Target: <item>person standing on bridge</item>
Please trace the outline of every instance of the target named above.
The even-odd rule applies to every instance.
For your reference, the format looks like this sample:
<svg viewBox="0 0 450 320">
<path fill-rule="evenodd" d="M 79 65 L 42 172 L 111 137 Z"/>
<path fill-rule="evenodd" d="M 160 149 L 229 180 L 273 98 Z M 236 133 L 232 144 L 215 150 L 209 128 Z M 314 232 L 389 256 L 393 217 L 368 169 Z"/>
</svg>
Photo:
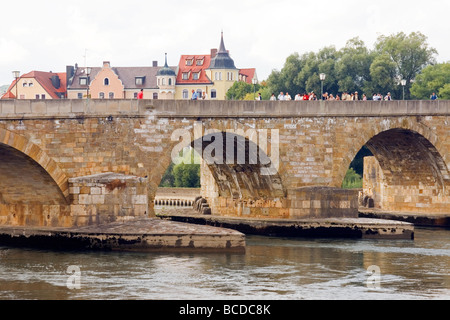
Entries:
<svg viewBox="0 0 450 320">
<path fill-rule="evenodd" d="M 281 93 L 278 95 L 278 100 L 282 101 L 285 100 L 285 97 L 283 92 L 279 92 Z"/>
<path fill-rule="evenodd" d="M 438 98 L 435 92 L 434 91 L 430 97 L 430 100 L 437 100 Z"/>
<path fill-rule="evenodd" d="M 197 100 L 198 99 L 197 94 L 194 89 L 193 91 L 192 89 L 192 95 L 191 100 Z"/>
<path fill-rule="evenodd" d="M 141 89 L 137 96 L 138 99 L 143 99 L 143 89 Z"/>
</svg>

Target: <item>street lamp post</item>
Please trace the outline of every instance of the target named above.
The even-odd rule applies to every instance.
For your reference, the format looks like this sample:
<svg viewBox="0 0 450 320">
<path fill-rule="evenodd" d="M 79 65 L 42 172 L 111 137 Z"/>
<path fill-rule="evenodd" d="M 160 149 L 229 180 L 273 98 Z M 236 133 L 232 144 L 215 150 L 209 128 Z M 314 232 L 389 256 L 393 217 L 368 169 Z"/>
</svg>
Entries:
<svg viewBox="0 0 450 320">
<path fill-rule="evenodd" d="M 320 73 L 319 76 L 321 83 L 321 98 L 323 101 L 323 83 L 326 77 L 327 76 L 323 73 Z"/>
<path fill-rule="evenodd" d="M 16 94 L 15 96 L 17 100 L 18 98 L 18 80 L 20 76 L 20 71 L 13 71 L 12 74 L 13 72 L 13 76 L 15 79 Z"/>
<path fill-rule="evenodd" d="M 405 100 L 405 89 L 406 81 L 407 80 L 403 79 L 401 80 L 401 84 L 403 88 L 403 100 Z"/>
<path fill-rule="evenodd" d="M 254 98 L 253 100 L 257 99 L 256 98 L 256 90 L 257 78 L 255 77 L 253 77 L 252 81 L 254 89 Z"/>
<path fill-rule="evenodd" d="M 90 81 L 89 76 L 90 78 L 91 68 L 89 67 L 86 68 L 87 82 L 87 94 L 86 98 L 89 99 L 89 91 Z"/>
</svg>

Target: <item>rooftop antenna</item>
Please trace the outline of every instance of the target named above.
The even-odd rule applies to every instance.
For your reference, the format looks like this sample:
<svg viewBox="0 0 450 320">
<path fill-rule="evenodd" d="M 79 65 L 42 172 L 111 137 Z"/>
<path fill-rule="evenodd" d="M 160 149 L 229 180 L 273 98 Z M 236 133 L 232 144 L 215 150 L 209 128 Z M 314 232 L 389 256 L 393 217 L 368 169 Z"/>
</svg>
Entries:
<svg viewBox="0 0 450 320">
<path fill-rule="evenodd" d="M 86 69 L 87 67 L 87 49 L 85 49 L 85 53 L 83 57 L 84 57 L 84 63 Z"/>
</svg>

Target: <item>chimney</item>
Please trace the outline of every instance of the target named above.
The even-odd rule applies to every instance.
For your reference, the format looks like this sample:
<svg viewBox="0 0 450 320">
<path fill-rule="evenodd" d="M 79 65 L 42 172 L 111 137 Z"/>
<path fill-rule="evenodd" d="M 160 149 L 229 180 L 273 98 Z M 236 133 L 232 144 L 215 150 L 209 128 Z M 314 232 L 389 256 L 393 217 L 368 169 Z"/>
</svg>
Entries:
<svg viewBox="0 0 450 320">
<path fill-rule="evenodd" d="M 110 68 L 110 62 L 108 61 L 104 61 L 103 63 L 103 67 L 106 68 Z"/>
<path fill-rule="evenodd" d="M 152 66 L 154 67 L 158 67 L 158 61 L 153 61 Z"/>
<path fill-rule="evenodd" d="M 58 75 L 53 75 L 51 78 L 52 84 L 54 88 L 59 89 L 60 87 L 60 79 Z"/>
<path fill-rule="evenodd" d="M 71 80 L 73 77 L 75 73 L 75 67 L 73 66 L 66 66 L 66 82 L 68 86 L 71 84 Z M 76 64 L 75 66 L 77 66 Z"/>
<path fill-rule="evenodd" d="M 211 49 L 211 59 L 213 59 L 216 55 L 218 50 L 216 49 Z"/>
</svg>

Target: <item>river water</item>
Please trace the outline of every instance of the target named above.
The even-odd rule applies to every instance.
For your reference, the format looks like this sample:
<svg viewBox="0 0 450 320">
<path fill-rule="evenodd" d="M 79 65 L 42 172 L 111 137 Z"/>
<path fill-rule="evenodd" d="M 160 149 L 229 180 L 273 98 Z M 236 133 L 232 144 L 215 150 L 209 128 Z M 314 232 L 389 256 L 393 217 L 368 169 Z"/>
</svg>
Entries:
<svg viewBox="0 0 450 320">
<path fill-rule="evenodd" d="M 217 253 L 164 253 L 51 251 L 0 246 L 0 300 L 23 299 L 58 300 L 79 299 L 96 300 L 101 299 L 216 300 L 238 299 L 242 300 L 345 299 L 365 300 L 370 299 L 390 300 L 395 299 L 450 299 L 450 229 L 415 228 L 415 240 L 312 239 L 246 236 L 247 248 L 245 254 Z"/>
</svg>

